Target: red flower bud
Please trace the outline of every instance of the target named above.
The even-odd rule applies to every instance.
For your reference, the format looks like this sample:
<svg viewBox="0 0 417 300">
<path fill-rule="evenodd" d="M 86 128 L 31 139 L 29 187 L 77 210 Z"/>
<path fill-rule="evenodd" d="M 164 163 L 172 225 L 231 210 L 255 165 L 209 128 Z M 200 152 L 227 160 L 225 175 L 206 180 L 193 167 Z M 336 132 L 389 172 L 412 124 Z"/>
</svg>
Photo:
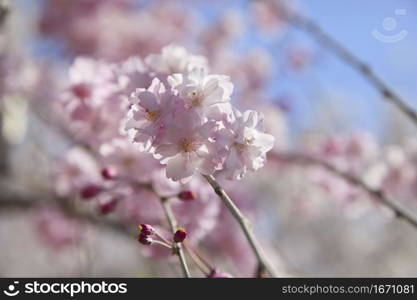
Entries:
<svg viewBox="0 0 417 300">
<path fill-rule="evenodd" d="M 88 184 L 82 188 L 80 193 L 81 197 L 85 199 L 89 199 L 93 198 L 102 192 L 103 188 L 100 186 L 93 184 Z"/>
<path fill-rule="evenodd" d="M 74 95 L 79 98 L 81 99 L 85 99 L 90 97 L 91 95 L 91 87 L 86 84 L 80 83 L 81 84 L 73 85 L 71 89 Z"/>
<path fill-rule="evenodd" d="M 175 243 L 180 243 L 184 241 L 187 235 L 187 234 L 184 228 L 179 228 L 175 233 L 173 238 Z"/>
<path fill-rule="evenodd" d="M 108 214 L 114 211 L 118 203 L 118 201 L 117 199 L 113 199 L 110 201 L 100 205 L 99 208 L 100 212 L 103 214 Z"/>
<path fill-rule="evenodd" d="M 139 243 L 140 243 L 144 245 L 150 245 L 154 242 L 153 241 L 150 236 L 145 234 L 141 233 L 138 238 Z"/>
<path fill-rule="evenodd" d="M 152 226 L 148 224 L 140 224 L 138 227 L 138 228 L 141 233 L 142 234 L 147 235 L 151 235 L 155 233 L 155 230 Z"/>
<path fill-rule="evenodd" d="M 108 180 L 112 180 L 116 178 L 117 174 L 117 173 L 115 169 L 110 167 L 106 167 L 101 170 L 101 174 L 104 179 Z"/>
<path fill-rule="evenodd" d="M 196 199 L 196 197 L 194 193 L 188 190 L 184 190 L 186 191 L 182 191 L 178 194 L 178 198 L 181 200 L 188 201 Z"/>
</svg>

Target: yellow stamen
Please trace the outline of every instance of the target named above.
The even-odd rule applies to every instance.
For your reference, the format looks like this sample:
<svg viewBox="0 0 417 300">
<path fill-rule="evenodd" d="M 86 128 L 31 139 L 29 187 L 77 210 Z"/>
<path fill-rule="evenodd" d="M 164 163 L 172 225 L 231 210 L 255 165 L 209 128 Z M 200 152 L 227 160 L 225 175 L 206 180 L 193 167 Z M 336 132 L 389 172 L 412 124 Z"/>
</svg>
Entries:
<svg viewBox="0 0 417 300">
<path fill-rule="evenodd" d="M 191 141 L 186 138 L 182 138 L 180 142 L 181 149 L 185 152 L 191 152 L 195 151 L 195 146 L 192 141 Z"/>
<path fill-rule="evenodd" d="M 147 111 L 146 118 L 151 121 L 154 121 L 158 119 L 160 115 L 160 112 L 158 111 Z"/>
</svg>

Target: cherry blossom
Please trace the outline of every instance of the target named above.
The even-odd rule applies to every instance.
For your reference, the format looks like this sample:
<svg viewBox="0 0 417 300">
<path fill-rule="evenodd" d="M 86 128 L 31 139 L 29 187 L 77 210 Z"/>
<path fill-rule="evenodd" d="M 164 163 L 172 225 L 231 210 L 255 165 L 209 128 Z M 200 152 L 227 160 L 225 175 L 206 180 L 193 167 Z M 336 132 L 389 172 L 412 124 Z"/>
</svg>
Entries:
<svg viewBox="0 0 417 300">
<path fill-rule="evenodd" d="M 230 77 L 223 75 L 208 75 L 204 69 L 195 68 L 186 75 L 180 74 L 175 74 L 169 77 L 168 80 L 173 88 L 178 91 L 179 95 L 184 99 L 186 107 L 202 111 L 213 105 L 229 102 L 233 89 L 233 85 L 230 81 Z"/>
<path fill-rule="evenodd" d="M 145 61 L 150 68 L 155 71 L 161 73 L 173 74 L 174 73 L 184 73 L 192 70 L 196 68 L 207 68 L 207 63 L 206 59 L 202 56 L 194 55 L 190 54 L 184 47 L 178 45 L 172 44 L 167 46 L 162 49 L 161 54 L 151 54 L 146 57 Z"/>
<path fill-rule="evenodd" d="M 241 179 L 247 171 L 255 171 L 263 166 L 266 159 L 266 153 L 273 147 L 274 141 L 274 137 L 259 130 L 262 120 L 260 115 L 255 111 L 247 110 L 243 114 L 236 110 L 234 112 L 235 121 L 229 123 L 223 133 L 225 135 L 230 138 L 229 152 L 224 163 L 225 167 L 224 170 L 228 179 Z"/>
</svg>

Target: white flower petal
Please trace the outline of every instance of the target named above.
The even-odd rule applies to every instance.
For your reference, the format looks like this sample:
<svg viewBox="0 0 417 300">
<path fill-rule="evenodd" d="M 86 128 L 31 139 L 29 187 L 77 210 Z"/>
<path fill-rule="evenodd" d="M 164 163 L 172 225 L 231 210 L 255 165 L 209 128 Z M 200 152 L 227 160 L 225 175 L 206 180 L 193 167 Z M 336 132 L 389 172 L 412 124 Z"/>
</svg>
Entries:
<svg viewBox="0 0 417 300">
<path fill-rule="evenodd" d="M 194 162 L 190 160 L 187 154 L 178 154 L 167 162 L 166 174 L 168 178 L 169 178 L 175 181 L 178 181 L 182 179 L 186 179 L 190 177 L 194 174 L 195 169 Z"/>
</svg>

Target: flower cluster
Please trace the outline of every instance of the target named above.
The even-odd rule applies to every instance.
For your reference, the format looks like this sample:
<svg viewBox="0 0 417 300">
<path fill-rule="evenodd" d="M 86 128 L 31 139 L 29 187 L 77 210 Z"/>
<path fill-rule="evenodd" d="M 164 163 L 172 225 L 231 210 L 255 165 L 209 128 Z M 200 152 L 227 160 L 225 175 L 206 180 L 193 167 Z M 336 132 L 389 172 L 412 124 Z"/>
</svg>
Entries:
<svg viewBox="0 0 417 300">
<path fill-rule="evenodd" d="M 255 171 L 264 165 L 266 153 L 273 147 L 274 140 L 273 136 L 262 132 L 262 117 L 258 112 L 249 110 L 243 113 L 234 108 L 230 102 L 233 86 L 228 76 L 222 75 L 210 74 L 207 69 L 205 60 L 201 57 L 191 55 L 178 46 L 171 46 L 163 49 L 161 55 L 151 55 L 145 61 L 150 62 L 149 67 L 156 72 L 149 88 L 138 88 L 131 94 L 129 99 L 131 104 L 126 125 L 127 132 L 133 132 L 134 141 L 139 144 L 141 150 L 150 152 L 166 166 L 166 176 L 175 181 L 187 182 L 195 173 L 210 175 L 219 170 L 223 170 L 229 179 L 241 179 L 247 171 Z"/>
</svg>

